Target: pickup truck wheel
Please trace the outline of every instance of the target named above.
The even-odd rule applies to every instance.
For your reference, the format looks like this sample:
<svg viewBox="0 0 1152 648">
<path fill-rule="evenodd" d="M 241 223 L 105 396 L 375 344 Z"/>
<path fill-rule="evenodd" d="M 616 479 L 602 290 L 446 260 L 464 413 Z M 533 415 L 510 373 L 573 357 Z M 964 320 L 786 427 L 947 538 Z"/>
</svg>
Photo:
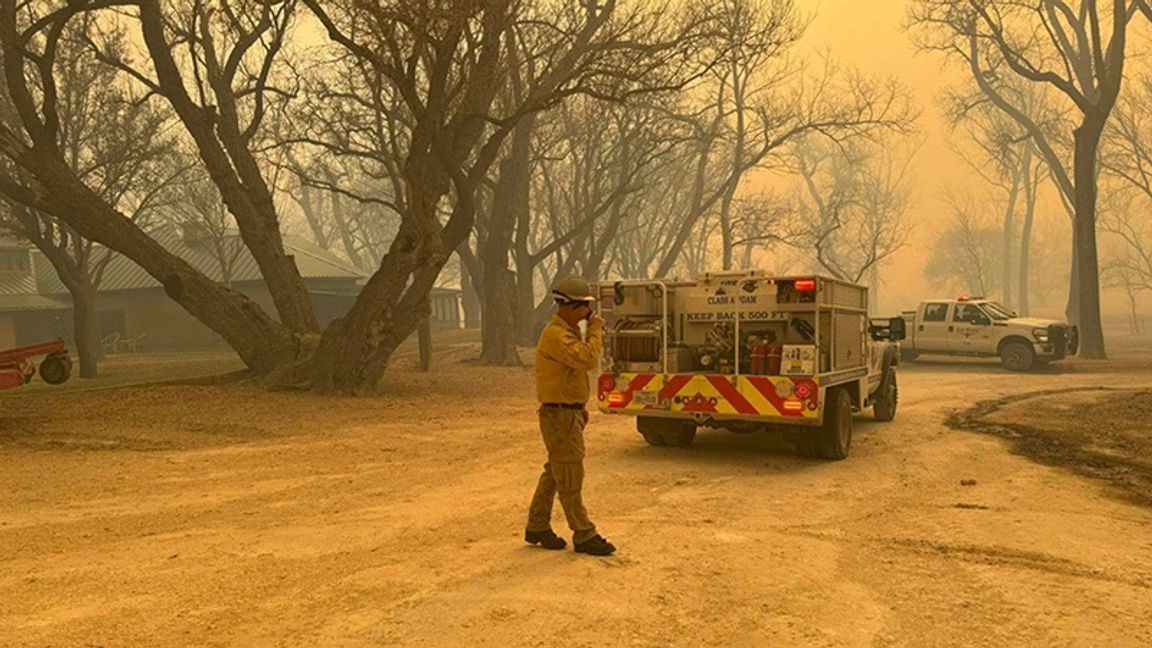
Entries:
<svg viewBox="0 0 1152 648">
<path fill-rule="evenodd" d="M 875 419 L 882 422 L 889 422 L 895 418 L 898 402 L 898 389 L 897 374 L 894 368 L 889 368 L 877 392 L 873 407 Z"/>
<path fill-rule="evenodd" d="M 820 454 L 823 458 L 831 460 L 843 460 L 849 455 L 852 437 L 852 400 L 846 389 L 835 389 L 829 391 L 824 414 L 824 419 L 818 434 L 816 444 Z"/>
<path fill-rule="evenodd" d="M 1035 363 L 1035 355 L 1034 351 L 1030 345 L 1024 342 L 1018 341 L 1013 341 L 1005 344 L 1000 353 L 1002 365 L 1007 369 L 1020 372 L 1027 371 L 1033 367 Z"/>
</svg>

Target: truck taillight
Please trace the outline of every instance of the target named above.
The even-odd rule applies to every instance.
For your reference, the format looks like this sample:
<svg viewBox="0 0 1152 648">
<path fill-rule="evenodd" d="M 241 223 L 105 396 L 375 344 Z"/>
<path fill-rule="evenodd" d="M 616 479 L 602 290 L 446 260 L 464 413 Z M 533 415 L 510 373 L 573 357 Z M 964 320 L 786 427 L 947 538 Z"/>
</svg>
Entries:
<svg viewBox="0 0 1152 648">
<path fill-rule="evenodd" d="M 599 384 L 599 388 L 601 392 L 609 392 L 614 390 L 616 386 L 616 380 L 611 374 L 605 374 L 600 377 Z"/>
<path fill-rule="evenodd" d="M 816 279 L 798 279 L 794 281 L 794 289 L 799 292 L 808 292 L 816 290 Z"/>
<path fill-rule="evenodd" d="M 816 385 L 809 381 L 805 380 L 803 381 L 799 381 L 795 384 L 794 395 L 801 400 L 807 400 L 813 397 L 816 392 Z"/>
</svg>

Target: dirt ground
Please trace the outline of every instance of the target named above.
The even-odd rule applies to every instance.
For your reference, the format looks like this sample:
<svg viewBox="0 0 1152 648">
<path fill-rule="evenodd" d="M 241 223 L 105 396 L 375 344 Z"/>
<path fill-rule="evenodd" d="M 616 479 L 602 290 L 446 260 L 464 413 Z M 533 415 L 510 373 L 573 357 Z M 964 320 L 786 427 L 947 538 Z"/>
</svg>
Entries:
<svg viewBox="0 0 1152 648">
<path fill-rule="evenodd" d="M 262 391 L 254 386 L 175 386 L 125 390 L 19 391 L 0 396 L 0 646 L 591 646 L 1152 646 L 1152 512 L 1119 483 L 1016 454 L 1013 439 L 949 428 L 944 421 L 980 402 L 1040 391 L 1102 385 L 1152 391 L 1152 362 L 1069 363 L 1030 375 L 1009 374 L 988 363 L 920 362 L 903 368 L 901 410 L 893 424 L 858 416 L 853 457 L 838 464 L 800 458 L 775 438 L 705 430 L 690 449 L 648 448 L 627 419 L 592 415 L 586 500 L 601 530 L 622 549 L 610 560 L 531 548 L 520 542 L 527 504 L 543 458 L 531 401 L 531 375 L 526 370 L 477 368 L 445 360 L 435 375 L 395 371 L 380 397 L 351 400 Z M 1078 430 L 1070 421 L 1116 405 L 1117 393 L 1082 393 L 1073 408 L 1056 396 L 1005 403 L 980 414 L 1001 423 Z M 1147 426 L 1121 432 L 1148 448 Z"/>
<path fill-rule="evenodd" d="M 1108 481 L 1127 492 L 1134 501 L 1144 505 L 1152 505 L 1152 390 L 1123 388 L 1112 386 L 1066 388 L 1019 394 L 981 403 L 949 418 L 949 426 L 996 434 L 1012 440 L 1015 450 L 1033 459 Z"/>
</svg>

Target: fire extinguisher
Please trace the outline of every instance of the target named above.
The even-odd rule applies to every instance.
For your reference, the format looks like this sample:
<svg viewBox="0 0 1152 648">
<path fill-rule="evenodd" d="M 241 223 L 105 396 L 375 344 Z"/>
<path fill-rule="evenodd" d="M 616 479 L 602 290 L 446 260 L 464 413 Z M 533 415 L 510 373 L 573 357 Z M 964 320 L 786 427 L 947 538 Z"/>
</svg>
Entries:
<svg viewBox="0 0 1152 648">
<path fill-rule="evenodd" d="M 779 375 L 782 361 L 782 352 L 783 348 L 780 343 L 773 341 L 768 341 L 762 344 L 765 348 L 765 355 L 768 375 Z"/>
<path fill-rule="evenodd" d="M 752 356 L 751 374 L 756 375 L 763 375 L 767 366 L 767 357 L 765 343 L 756 340 L 751 346 L 751 358 Z"/>
</svg>

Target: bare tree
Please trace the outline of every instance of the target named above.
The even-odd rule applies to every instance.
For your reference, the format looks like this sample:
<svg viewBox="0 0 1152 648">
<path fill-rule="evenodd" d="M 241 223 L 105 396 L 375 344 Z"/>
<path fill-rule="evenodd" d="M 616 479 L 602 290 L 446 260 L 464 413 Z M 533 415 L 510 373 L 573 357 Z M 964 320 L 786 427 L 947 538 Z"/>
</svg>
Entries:
<svg viewBox="0 0 1152 648">
<path fill-rule="evenodd" d="M 143 226 L 154 212 L 169 199 L 173 180 L 184 171 L 174 160 L 174 141 L 166 134 L 166 117 L 146 104 L 135 103 L 116 82 L 116 73 L 86 55 L 82 39 L 93 18 L 87 15 L 77 24 L 61 30 L 55 53 L 61 63 L 56 80 L 59 154 L 70 168 L 76 169 L 80 178 L 110 204 L 122 209 L 130 221 Z M 98 289 L 112 254 L 77 232 L 73 227 L 49 213 L 18 203 L 8 202 L 1 224 L 20 238 L 33 244 L 53 267 L 72 299 L 74 332 L 81 377 L 96 378 L 101 351 L 100 326 L 98 315 Z M 10 124 L 19 120 L 9 97 L 0 97 L 0 111 Z M 4 164 L 7 177 L 28 179 L 16 165 Z M 108 47 L 123 48 L 122 41 L 110 37 Z"/>
<path fill-rule="evenodd" d="M 842 73 L 828 61 L 820 77 L 813 79 L 796 72 L 784 55 L 804 31 L 791 16 L 792 2 L 770 4 L 770 13 L 759 15 L 769 33 L 758 38 L 774 43 L 768 61 L 756 56 L 755 68 L 768 77 L 745 78 L 741 83 L 760 83 L 755 91 L 747 85 L 741 93 L 745 104 L 735 109 L 729 102 L 731 78 L 723 74 L 712 83 L 705 98 L 708 104 L 689 118 L 697 141 L 696 160 L 686 181 L 690 183 L 692 197 L 674 225 L 675 236 L 666 247 L 654 274 L 664 276 L 671 272 L 698 222 L 709 213 L 720 213 L 725 263 L 731 265 L 735 241 L 723 232 L 731 232 L 731 206 L 745 177 L 754 169 L 779 167 L 788 145 L 805 135 L 816 134 L 841 142 L 880 130 L 903 130 L 914 117 L 903 90 L 893 82 L 879 82 L 854 73 Z M 723 44 L 725 51 L 752 53 L 740 40 Z M 732 33 L 736 37 L 745 38 L 751 29 L 744 26 Z M 736 2 L 729 9 L 739 12 L 746 3 Z M 771 11 L 784 11 L 787 15 L 776 15 Z"/>
<path fill-rule="evenodd" d="M 287 157 L 287 169 L 291 175 L 286 191 L 297 205 L 312 240 L 317 246 L 341 255 L 362 272 L 370 273 L 377 268 L 391 238 L 395 235 L 396 214 L 389 208 L 361 197 L 363 180 L 349 179 L 362 171 L 344 164 L 345 158 L 335 154 L 312 159 L 306 164 L 290 153 Z M 352 187 L 347 193 L 340 187 Z"/>
<path fill-rule="evenodd" d="M 1106 134 L 1106 145 L 1101 157 L 1101 168 L 1104 181 L 1109 190 L 1101 208 L 1101 229 L 1105 233 L 1109 253 L 1104 266 L 1106 285 L 1125 290 L 1129 300 L 1133 328 L 1138 328 L 1137 295 L 1152 289 L 1152 224 L 1147 215 L 1152 206 L 1152 124 L 1147 117 L 1147 102 L 1152 96 L 1152 80 L 1143 79 L 1122 102 Z"/>
<path fill-rule="evenodd" d="M 570 77 L 578 84 L 562 98 L 565 104 L 575 101 L 587 108 L 599 110 L 595 103 L 622 103 L 680 88 L 702 71 L 689 54 L 702 39 L 707 22 L 697 25 L 690 7 L 671 12 L 671 5 L 658 14 L 659 8 L 619 8 L 614 0 L 603 4 L 613 16 L 601 27 L 599 36 L 578 49 L 570 49 L 567 63 L 552 52 L 573 47 L 556 39 L 554 30 L 539 30 L 539 24 L 563 26 L 572 10 L 546 4 L 526 15 L 509 44 L 509 82 L 497 103 L 516 106 L 542 82 Z M 515 343 L 535 336 L 540 311 L 535 300 L 533 272 L 540 259 L 574 238 L 586 244 L 588 266 L 600 266 L 603 255 L 592 231 L 592 224 L 618 204 L 618 193 L 587 195 L 587 210 L 572 227 L 538 252 L 529 252 L 534 161 L 537 157 L 537 130 L 549 120 L 549 113 L 527 114 L 516 126 L 495 174 L 490 208 L 479 231 L 477 256 L 483 304 L 483 345 L 481 360 L 491 364 L 519 364 Z M 586 166 L 587 181 L 627 188 L 629 169 Z M 581 58 L 598 61 L 595 76 L 603 78 L 592 87 L 578 80 L 588 73 L 578 68 Z M 595 273 L 596 267 L 584 267 L 584 274 Z M 632 140 L 624 131 L 625 143 Z"/>
<path fill-rule="evenodd" d="M 932 241 L 931 250 L 925 269 L 925 276 L 932 285 L 938 288 L 991 298 L 1002 289 L 998 263 L 1002 256 L 1003 238 L 987 213 L 982 210 L 982 201 L 969 196 L 946 196 L 953 213 L 950 221 L 944 230 Z"/>
<path fill-rule="evenodd" d="M 1037 155 L 1035 142 L 1027 131 L 978 91 L 974 93 L 951 92 L 945 98 L 945 109 L 952 126 L 958 127 L 977 151 L 977 157 L 970 157 L 960 145 L 955 146 L 956 152 L 984 182 L 1003 194 L 1003 210 L 1001 283 L 1004 287 L 1002 301 L 1008 307 L 1018 306 L 1021 313 L 1029 312 L 1029 281 L 1031 257 L 1031 242 L 1039 187 L 1047 178 L 1047 168 L 1042 155 Z M 1006 84 L 1001 90 L 1031 120 L 1042 128 L 1051 141 L 1058 140 L 1060 131 L 1065 128 L 1064 116 L 1051 109 L 1043 87 L 1020 81 L 1010 86 Z M 1017 236 L 1017 217 L 1022 208 L 1023 215 Z"/>
<path fill-rule="evenodd" d="M 280 219 L 273 196 L 274 183 L 268 180 L 268 170 L 254 152 L 268 113 L 280 109 L 293 89 L 277 86 L 292 77 L 276 74 L 295 11 L 296 0 L 254 4 L 224 0 L 214 6 L 202 0 L 188 0 L 162 5 L 160 0 L 135 0 L 136 21 L 154 72 L 150 75 L 131 64 L 127 57 L 113 55 L 95 38 L 92 49 L 105 61 L 126 73 L 149 92 L 165 100 L 190 137 L 206 169 L 236 221 L 241 237 L 253 256 L 270 291 L 281 322 L 297 335 L 319 331 L 308 293 L 291 256 L 284 252 Z"/>
<path fill-rule="evenodd" d="M 838 144 L 813 137 L 799 139 L 793 150 L 795 170 L 801 185 L 797 200 L 797 218 L 785 240 L 804 249 L 812 250 L 819 267 L 837 278 L 860 283 L 879 265 L 904 245 L 909 229 L 905 216 L 909 202 L 909 172 L 913 155 L 896 153 L 898 142 L 886 140 Z"/>
<path fill-rule="evenodd" d="M 1081 355 L 1090 358 L 1106 358 L 1100 314 L 1100 279 L 1096 237 L 1097 155 L 1105 128 L 1123 85 L 1129 25 L 1137 12 L 1148 10 L 1144 0 L 1084 0 L 1077 4 L 1060 0 L 1042 0 L 1031 4 L 1009 0 L 917 0 L 910 17 L 924 48 L 941 51 L 964 62 L 976 84 L 991 103 L 1019 124 L 1032 138 L 1047 163 L 1055 182 L 1074 207 L 1073 240 L 1077 282 L 1075 318 L 1082 331 Z M 1005 92 L 1003 79 L 1013 77 L 1049 87 L 1068 102 L 1080 119 L 1073 132 L 1072 159 L 1060 153 L 1040 126 Z"/>
<path fill-rule="evenodd" d="M 544 271 L 540 283 L 546 287 L 562 275 L 579 274 L 595 280 L 612 273 L 613 253 L 629 216 L 643 209 L 638 202 L 661 167 L 672 159 L 683 135 L 665 110 L 654 107 L 646 96 L 641 102 L 606 102 L 587 97 L 573 98 L 545 116 L 546 121 L 537 131 L 537 155 L 529 223 L 518 223 L 514 251 L 518 290 L 517 307 L 520 342 L 529 344 L 544 322 L 552 304 L 546 290 L 533 291 L 538 266 L 551 259 L 557 261 Z"/>
<path fill-rule="evenodd" d="M 595 5 L 546 7 L 556 13 L 544 22 L 525 6 L 503 0 L 481 1 L 458 6 L 411 6 L 405 3 L 325 7 L 317 0 L 304 0 L 344 55 L 360 60 L 397 94 L 412 125 L 409 141 L 403 146 L 404 208 L 398 236 L 348 316 L 329 327 L 319 344 L 311 376 L 314 384 L 345 390 L 374 382 L 392 351 L 428 313 L 428 291 L 451 254 L 469 238 L 475 220 L 478 191 L 512 133 L 525 118 L 575 94 L 604 95 L 617 85 L 621 76 L 644 75 L 651 50 L 663 48 L 634 40 L 649 15 L 646 11 L 619 12 L 614 1 Z M 538 73 L 525 83 L 517 101 L 496 103 L 497 95 L 510 83 L 508 75 L 521 43 L 552 43 L 535 57 Z M 437 206 L 451 196 L 451 215 L 442 223 Z M 687 55 L 689 47 L 674 42 L 677 57 Z M 540 33 L 538 38 L 517 37 L 526 30 Z"/>
<path fill-rule="evenodd" d="M 246 249 L 237 232 L 234 220 L 212 182 L 202 173 L 193 172 L 174 186 L 174 192 L 178 202 L 170 206 L 166 211 L 169 222 L 180 229 L 185 240 L 204 247 L 220 270 L 220 282 L 231 287 L 235 277 L 235 267 Z"/>
<path fill-rule="evenodd" d="M 1139 311 L 1139 296 L 1152 291 L 1152 225 L 1146 215 L 1148 209 L 1152 202 L 1142 190 L 1119 184 L 1111 194 L 1110 198 L 1101 208 L 1101 226 L 1106 254 L 1102 270 L 1104 285 L 1124 291 L 1128 301 L 1130 329 L 1132 333 L 1143 333 L 1143 324 Z"/>
<path fill-rule="evenodd" d="M 117 3 L 89 0 L 62 2 L 18 3 L 14 0 L 0 0 L 0 46 L 6 91 L 17 118 L 0 124 L 0 153 L 12 163 L 15 173 L 0 173 L 0 192 L 9 200 L 50 215 L 69 225 L 80 235 L 127 256 L 163 285 L 168 295 L 213 330 L 222 336 L 251 368 L 265 372 L 296 355 L 298 346 L 290 332 L 245 296 L 209 279 L 182 259 L 168 251 L 83 179 L 83 170 L 69 166 L 61 142 L 60 45 L 70 22 Z M 110 58 L 118 53 L 105 47 L 101 55 Z"/>
</svg>

